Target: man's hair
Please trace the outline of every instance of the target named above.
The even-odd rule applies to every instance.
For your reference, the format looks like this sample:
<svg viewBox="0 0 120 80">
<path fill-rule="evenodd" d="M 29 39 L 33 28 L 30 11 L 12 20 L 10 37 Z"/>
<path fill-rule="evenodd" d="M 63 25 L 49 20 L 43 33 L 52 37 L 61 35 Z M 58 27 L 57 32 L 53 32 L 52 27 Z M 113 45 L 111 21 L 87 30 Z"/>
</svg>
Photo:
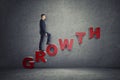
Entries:
<svg viewBox="0 0 120 80">
<path fill-rule="evenodd" d="M 44 15 L 45 17 L 45 14 L 41 14 L 41 19 Z"/>
</svg>

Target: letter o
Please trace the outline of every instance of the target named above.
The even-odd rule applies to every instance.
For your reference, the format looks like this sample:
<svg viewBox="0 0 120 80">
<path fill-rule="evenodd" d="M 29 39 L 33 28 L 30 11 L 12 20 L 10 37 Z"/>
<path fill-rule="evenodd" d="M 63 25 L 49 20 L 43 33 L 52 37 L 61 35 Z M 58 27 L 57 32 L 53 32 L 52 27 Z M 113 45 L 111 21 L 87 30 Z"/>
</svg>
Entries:
<svg viewBox="0 0 120 80">
<path fill-rule="evenodd" d="M 57 54 L 58 50 L 57 46 L 53 44 L 51 44 L 47 46 L 46 51 L 49 56 L 55 56 Z M 51 48 L 53 48 L 53 51 L 51 51 Z"/>
</svg>

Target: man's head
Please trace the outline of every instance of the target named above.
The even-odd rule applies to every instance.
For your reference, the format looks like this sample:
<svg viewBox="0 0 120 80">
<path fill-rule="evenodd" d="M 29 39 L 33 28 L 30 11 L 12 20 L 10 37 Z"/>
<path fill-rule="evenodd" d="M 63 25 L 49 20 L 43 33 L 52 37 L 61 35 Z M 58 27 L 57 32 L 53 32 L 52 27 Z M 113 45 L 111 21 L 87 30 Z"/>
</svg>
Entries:
<svg viewBox="0 0 120 80">
<path fill-rule="evenodd" d="M 45 14 L 41 14 L 41 19 L 44 20 L 46 19 L 46 15 Z"/>
</svg>

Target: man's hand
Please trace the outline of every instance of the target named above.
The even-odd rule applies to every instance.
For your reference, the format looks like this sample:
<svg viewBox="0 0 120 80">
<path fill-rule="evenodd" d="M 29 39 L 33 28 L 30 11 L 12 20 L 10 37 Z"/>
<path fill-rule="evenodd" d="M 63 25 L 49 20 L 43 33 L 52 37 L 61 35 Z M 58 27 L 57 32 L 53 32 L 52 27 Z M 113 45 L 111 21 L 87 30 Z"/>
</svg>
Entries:
<svg viewBox="0 0 120 80">
<path fill-rule="evenodd" d="M 47 33 L 45 33 L 45 36 L 47 36 Z"/>
</svg>

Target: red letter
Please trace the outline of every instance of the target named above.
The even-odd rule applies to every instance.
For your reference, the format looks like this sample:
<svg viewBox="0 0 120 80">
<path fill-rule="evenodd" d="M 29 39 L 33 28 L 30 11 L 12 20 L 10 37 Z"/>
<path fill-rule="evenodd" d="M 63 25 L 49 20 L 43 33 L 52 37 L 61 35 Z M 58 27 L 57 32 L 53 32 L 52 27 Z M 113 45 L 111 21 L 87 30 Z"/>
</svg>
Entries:
<svg viewBox="0 0 120 80">
<path fill-rule="evenodd" d="M 47 52 L 49 56 L 55 56 L 56 55 L 58 50 L 56 46 L 53 44 L 51 44 L 47 46 L 46 51 Z M 51 51 L 52 47 L 54 51 Z"/>
<path fill-rule="evenodd" d="M 39 50 L 41 51 L 36 51 L 35 57 L 35 61 L 38 62 L 41 60 L 41 61 L 45 63 L 46 61 L 46 59 L 44 58 L 46 54 L 44 53 L 46 52 Z"/>
<path fill-rule="evenodd" d="M 34 66 L 34 62 L 33 57 L 27 57 L 23 59 L 23 63 L 22 63 L 24 68 L 32 69 Z"/>
<path fill-rule="evenodd" d="M 70 44 L 68 43 L 68 39 L 64 39 L 64 43 L 63 44 L 62 39 L 59 39 L 59 42 L 61 50 L 64 50 L 65 47 L 67 47 L 69 51 L 70 49 L 71 51 L 73 43 L 73 39 L 70 40 Z"/>
<path fill-rule="evenodd" d="M 93 27 L 90 27 L 89 31 L 90 35 L 89 33 L 89 37 L 91 40 L 94 36 L 95 35 L 96 35 L 96 39 L 99 39 L 100 37 L 100 28 L 99 27 L 94 30 L 96 31 L 93 31 Z"/>
<path fill-rule="evenodd" d="M 87 34 L 84 32 L 76 32 L 76 37 L 77 35 L 79 44 L 82 44 L 82 38 Z"/>
</svg>

